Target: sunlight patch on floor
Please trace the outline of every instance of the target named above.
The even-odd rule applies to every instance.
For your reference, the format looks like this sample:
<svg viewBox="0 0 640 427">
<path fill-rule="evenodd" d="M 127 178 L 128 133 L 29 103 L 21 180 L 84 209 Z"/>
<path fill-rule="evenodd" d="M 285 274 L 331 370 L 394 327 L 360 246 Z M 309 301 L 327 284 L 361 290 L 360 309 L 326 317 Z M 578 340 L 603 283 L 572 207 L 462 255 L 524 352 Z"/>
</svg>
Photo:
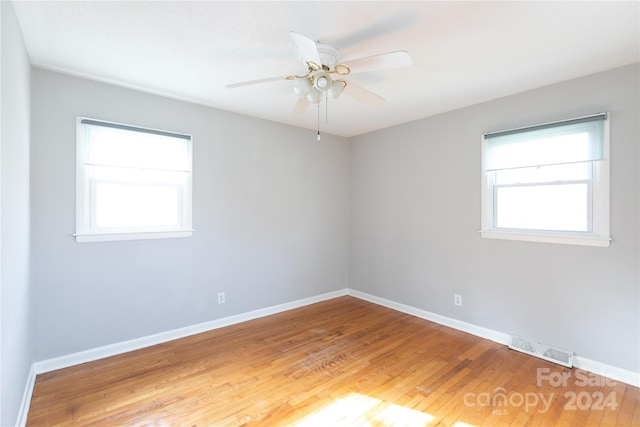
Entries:
<svg viewBox="0 0 640 427">
<path fill-rule="evenodd" d="M 390 427 L 418 427 L 427 426 L 435 419 L 432 415 L 390 403 L 358 393 L 352 393 L 346 397 L 337 399 L 329 405 L 307 416 L 303 420 L 296 424 L 297 427 L 335 426 Z"/>
</svg>

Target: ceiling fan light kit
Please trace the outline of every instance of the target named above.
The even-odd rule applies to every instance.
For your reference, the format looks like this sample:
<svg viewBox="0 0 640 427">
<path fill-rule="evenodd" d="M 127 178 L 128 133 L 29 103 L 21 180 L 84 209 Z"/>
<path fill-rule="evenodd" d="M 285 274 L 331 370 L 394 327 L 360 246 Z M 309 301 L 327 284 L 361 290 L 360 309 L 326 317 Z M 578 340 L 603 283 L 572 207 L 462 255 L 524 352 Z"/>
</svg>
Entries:
<svg viewBox="0 0 640 427">
<path fill-rule="evenodd" d="M 348 82 L 340 78 L 332 79 L 332 74 L 342 77 L 359 72 L 368 72 L 408 66 L 412 64 L 410 55 L 405 51 L 396 51 L 342 62 L 338 62 L 340 52 L 332 46 L 318 42 L 294 32 L 289 32 L 298 50 L 300 62 L 307 68 L 307 73 L 303 75 L 287 75 L 283 77 L 268 78 L 226 85 L 228 89 L 284 79 L 293 81 L 293 92 L 300 97 L 293 110 L 294 115 L 301 115 L 307 110 L 308 104 L 319 104 L 324 96 L 336 99 L 344 92 L 358 101 L 371 106 L 379 105 L 384 102 L 383 98 L 372 92 L 352 82 Z"/>
</svg>

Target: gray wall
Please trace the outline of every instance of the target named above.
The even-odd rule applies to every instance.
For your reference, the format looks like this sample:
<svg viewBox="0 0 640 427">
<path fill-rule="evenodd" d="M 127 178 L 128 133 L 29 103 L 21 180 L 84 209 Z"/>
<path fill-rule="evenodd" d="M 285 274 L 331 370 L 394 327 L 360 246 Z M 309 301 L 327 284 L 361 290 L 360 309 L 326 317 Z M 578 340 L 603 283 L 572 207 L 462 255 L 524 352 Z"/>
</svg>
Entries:
<svg viewBox="0 0 640 427">
<path fill-rule="evenodd" d="M 32 69 L 32 274 L 36 361 L 97 347 L 346 288 L 348 277 L 348 140 L 326 134 L 319 143 L 313 132 L 43 70 Z M 193 221 L 195 232 L 193 238 L 93 243 L 76 243 L 73 237 L 75 218 L 75 119 L 77 115 L 193 134 Z M 217 305 L 217 292 L 226 291 L 226 305 Z"/>
<path fill-rule="evenodd" d="M 350 288 L 503 332 L 518 334 L 575 351 L 580 356 L 634 371 L 640 371 L 639 216 L 639 69 L 637 64 L 542 88 L 353 138 L 350 147 Z M 483 239 L 479 235 L 480 222 L 481 134 L 488 132 L 581 116 L 602 111 L 611 111 L 611 248 L 602 248 Z M 453 293 L 463 295 L 463 307 L 454 307 Z"/>
<path fill-rule="evenodd" d="M 30 311 L 29 266 L 30 214 L 29 189 L 30 87 L 30 62 L 11 2 L 0 3 L 1 25 L 1 87 L 0 184 L 0 378 L 0 426 L 11 426 L 15 424 L 33 357 Z"/>
</svg>

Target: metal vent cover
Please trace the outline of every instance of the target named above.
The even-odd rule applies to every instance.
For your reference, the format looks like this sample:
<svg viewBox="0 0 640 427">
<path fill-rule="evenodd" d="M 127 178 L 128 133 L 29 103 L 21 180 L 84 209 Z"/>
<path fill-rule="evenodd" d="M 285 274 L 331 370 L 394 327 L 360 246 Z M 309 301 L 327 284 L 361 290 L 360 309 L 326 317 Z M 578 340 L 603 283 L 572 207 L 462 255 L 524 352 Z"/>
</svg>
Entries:
<svg viewBox="0 0 640 427">
<path fill-rule="evenodd" d="M 517 336 L 512 336 L 511 342 L 509 348 L 555 363 L 571 368 L 573 360 L 574 353 L 566 350 L 551 346 L 547 344 L 537 342 L 530 339 Z"/>
</svg>

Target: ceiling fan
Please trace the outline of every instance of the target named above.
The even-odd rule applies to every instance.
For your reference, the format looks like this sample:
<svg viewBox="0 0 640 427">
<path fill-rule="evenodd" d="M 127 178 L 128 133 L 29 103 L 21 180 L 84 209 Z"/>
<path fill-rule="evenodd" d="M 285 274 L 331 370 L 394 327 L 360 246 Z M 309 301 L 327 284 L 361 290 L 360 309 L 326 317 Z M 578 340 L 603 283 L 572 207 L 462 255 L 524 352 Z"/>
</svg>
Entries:
<svg viewBox="0 0 640 427">
<path fill-rule="evenodd" d="M 306 74 L 280 76 L 229 84 L 225 87 L 233 88 L 281 80 L 288 80 L 293 81 L 293 92 L 298 95 L 299 99 L 294 108 L 293 113 L 297 115 L 303 114 L 310 104 L 319 104 L 323 97 L 338 98 L 343 92 L 363 103 L 369 105 L 379 105 L 385 101 L 382 97 L 350 81 L 344 79 L 349 75 L 363 72 L 378 71 L 409 66 L 413 64 L 411 58 L 407 51 L 402 50 L 349 60 L 340 60 L 339 50 L 332 46 L 318 42 L 294 32 L 289 32 L 298 50 L 300 60 L 307 70 Z"/>
</svg>

